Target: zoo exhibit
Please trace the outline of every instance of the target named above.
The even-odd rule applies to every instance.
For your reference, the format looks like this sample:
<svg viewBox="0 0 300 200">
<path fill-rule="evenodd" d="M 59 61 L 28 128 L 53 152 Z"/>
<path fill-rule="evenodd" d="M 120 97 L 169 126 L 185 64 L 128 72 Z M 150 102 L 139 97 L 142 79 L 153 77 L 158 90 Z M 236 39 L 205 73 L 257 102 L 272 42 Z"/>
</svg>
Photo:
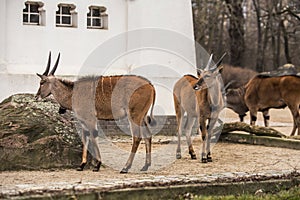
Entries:
<svg viewBox="0 0 300 200">
<path fill-rule="evenodd" d="M 70 3 L 48 0 L 36 1 L 2 0 L 0 4 L 0 57 L 0 159 L 0 199 L 224 199 L 298 199 L 300 195 L 300 60 L 299 56 L 300 30 L 300 4 L 297 0 L 260 1 L 256 0 L 218 1 L 195 0 L 187 1 L 178 0 L 150 1 L 137 0 L 89 1 L 80 0 Z"/>
</svg>

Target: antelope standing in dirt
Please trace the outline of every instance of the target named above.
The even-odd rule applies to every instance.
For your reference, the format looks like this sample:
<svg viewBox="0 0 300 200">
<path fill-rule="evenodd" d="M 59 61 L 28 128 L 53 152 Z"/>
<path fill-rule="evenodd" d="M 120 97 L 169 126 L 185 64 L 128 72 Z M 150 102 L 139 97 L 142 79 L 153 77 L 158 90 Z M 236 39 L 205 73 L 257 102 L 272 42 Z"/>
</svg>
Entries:
<svg viewBox="0 0 300 200">
<path fill-rule="evenodd" d="M 271 108 L 283 108 L 287 105 L 290 110 L 293 118 L 294 125 L 291 134 L 293 137 L 298 127 L 298 135 L 300 135 L 300 116 L 299 112 L 300 104 L 300 76 L 292 75 L 273 77 L 262 75 L 258 75 L 249 81 L 245 87 L 245 96 L 244 98 L 246 106 L 249 108 L 251 118 L 249 123 L 254 126 L 257 118 L 257 111 L 262 111 L 267 110 Z"/>
<path fill-rule="evenodd" d="M 125 165 L 120 173 L 127 173 L 131 166 L 142 137 L 145 141 L 146 151 L 146 159 L 144 167 L 141 170 L 146 172 L 151 164 L 151 142 L 152 136 L 148 126 L 155 123 L 153 116 L 153 109 L 155 101 L 155 90 L 153 85 L 146 79 L 142 77 L 133 75 L 113 76 L 86 77 L 73 82 L 55 77 L 54 74 L 58 65 L 60 54 L 51 72 L 49 73 L 51 58 L 50 52 L 47 66 L 45 71 L 42 75 L 37 74 L 41 79 L 39 89 L 37 93 L 37 97 L 44 98 L 52 94 L 63 109 L 71 110 L 74 112 L 82 127 L 82 140 L 83 144 L 82 161 L 78 170 L 83 170 L 87 162 L 87 136 L 91 142 L 97 163 L 93 171 L 99 171 L 101 164 L 101 160 L 100 151 L 96 139 L 98 135 L 97 124 L 97 120 L 114 120 L 127 117 L 129 121 L 133 142 L 130 155 Z M 152 105 L 150 117 L 147 117 L 147 113 Z"/>
<path fill-rule="evenodd" d="M 213 129 L 218 119 L 219 113 L 224 107 L 224 97 L 222 91 L 222 81 L 219 73 L 222 68 L 221 64 L 223 57 L 213 68 L 209 68 L 212 57 L 211 56 L 206 68 L 198 74 L 198 78 L 191 75 L 186 75 L 176 82 L 173 90 L 174 104 L 176 113 L 176 117 L 178 125 L 177 131 L 178 133 L 178 144 L 176 154 L 177 159 L 181 159 L 181 136 L 183 131 L 185 130 L 186 138 L 189 150 L 189 153 L 192 159 L 196 159 L 196 157 L 191 140 L 191 134 L 192 128 L 196 119 L 199 119 L 200 128 L 202 135 L 202 141 L 203 139 L 201 160 L 203 163 L 212 162 L 210 143 L 211 138 L 213 133 Z M 186 124 L 183 126 L 183 121 L 185 112 L 187 115 Z"/>
</svg>

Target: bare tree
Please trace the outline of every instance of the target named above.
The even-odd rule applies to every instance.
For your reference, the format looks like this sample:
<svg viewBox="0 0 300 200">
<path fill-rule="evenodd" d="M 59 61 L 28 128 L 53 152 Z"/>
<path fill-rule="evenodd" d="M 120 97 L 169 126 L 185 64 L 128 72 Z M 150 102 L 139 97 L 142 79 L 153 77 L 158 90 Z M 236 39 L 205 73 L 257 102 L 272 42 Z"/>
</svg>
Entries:
<svg viewBox="0 0 300 200">
<path fill-rule="evenodd" d="M 239 66 L 242 64 L 243 56 L 245 48 L 244 35 L 244 21 L 243 10 L 242 6 L 243 0 L 225 0 L 229 13 L 229 20 L 230 18 L 228 33 L 229 31 L 230 47 L 230 64 L 234 65 Z"/>
<path fill-rule="evenodd" d="M 203 0 L 193 0 L 195 38 L 198 43 L 208 51 L 220 56 L 225 51 L 230 55 L 223 61 L 232 65 L 254 69 L 258 71 L 268 71 L 273 70 L 286 63 L 291 63 L 296 66 L 300 66 L 300 51 L 299 47 L 300 43 L 300 0 L 225 0 L 221 1 Z"/>
<path fill-rule="evenodd" d="M 255 8 L 256 13 L 257 31 L 257 53 L 256 66 L 256 70 L 260 72 L 264 69 L 262 69 L 264 63 L 264 59 L 262 37 L 261 17 L 261 13 L 260 0 L 253 0 L 254 10 Z"/>
<path fill-rule="evenodd" d="M 194 30 L 195 38 L 196 42 L 200 44 L 200 45 L 209 52 L 215 53 L 216 57 L 220 57 L 227 49 L 228 44 L 226 43 L 227 39 L 227 32 L 224 31 L 226 26 L 227 19 L 228 17 L 224 1 L 199 0 L 193 0 L 193 8 Z M 197 55 L 198 65 L 201 65 L 201 56 L 198 52 Z"/>
</svg>

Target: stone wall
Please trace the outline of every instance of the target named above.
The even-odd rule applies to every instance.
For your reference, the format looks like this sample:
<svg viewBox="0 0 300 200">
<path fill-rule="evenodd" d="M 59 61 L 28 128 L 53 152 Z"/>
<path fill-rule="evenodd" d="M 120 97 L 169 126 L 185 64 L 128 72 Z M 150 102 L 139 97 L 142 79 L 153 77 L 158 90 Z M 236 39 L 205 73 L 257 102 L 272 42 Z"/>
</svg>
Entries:
<svg viewBox="0 0 300 200">
<path fill-rule="evenodd" d="M 175 115 L 167 115 L 163 116 L 155 116 L 156 125 L 150 128 L 152 134 L 154 135 L 156 134 L 170 136 L 176 136 L 177 134 L 177 123 Z M 103 131 L 105 135 L 119 135 L 126 134 L 130 135 L 130 133 L 129 124 L 127 119 L 123 119 L 118 121 L 113 121 L 101 120 L 99 121 L 98 128 Z M 196 124 L 191 132 L 196 133 L 197 129 Z"/>
</svg>

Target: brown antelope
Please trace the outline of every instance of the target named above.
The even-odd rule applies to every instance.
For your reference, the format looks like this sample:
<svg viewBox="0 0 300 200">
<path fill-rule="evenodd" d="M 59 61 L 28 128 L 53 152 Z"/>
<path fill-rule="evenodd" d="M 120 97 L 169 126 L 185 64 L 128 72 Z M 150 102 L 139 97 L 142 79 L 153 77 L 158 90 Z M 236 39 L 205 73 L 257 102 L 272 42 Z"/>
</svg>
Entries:
<svg viewBox="0 0 300 200">
<path fill-rule="evenodd" d="M 246 104 L 244 99 L 245 95 L 245 86 L 241 86 L 240 88 L 228 89 L 226 92 L 226 107 L 231 109 L 238 114 L 241 122 L 243 122 L 246 115 L 246 114 L 249 110 Z M 269 125 L 270 116 L 269 113 L 269 109 L 266 109 L 262 110 L 257 110 L 263 113 L 264 123 L 265 127 L 268 127 Z M 286 107 L 286 105 L 282 105 L 281 109 L 282 108 Z"/>
<path fill-rule="evenodd" d="M 113 76 L 86 77 L 73 82 L 59 78 L 54 76 L 59 60 L 60 54 L 51 72 L 49 73 L 51 58 L 50 52 L 47 66 L 43 75 L 37 74 L 41 79 L 39 89 L 37 93 L 37 97 L 44 98 L 52 94 L 63 109 L 70 110 L 74 112 L 82 127 L 82 140 L 83 144 L 82 161 L 78 170 L 83 170 L 87 162 L 87 142 L 91 142 L 97 163 L 93 171 L 99 171 L 101 163 L 100 151 L 95 138 L 98 136 L 97 124 L 97 120 L 114 120 L 127 117 L 129 121 L 133 142 L 130 155 L 121 173 L 127 173 L 131 166 L 136 152 L 142 138 L 145 140 L 146 152 L 146 159 L 144 167 L 141 170 L 146 172 L 151 164 L 151 142 L 152 136 L 147 125 L 154 123 L 153 113 L 153 109 L 155 101 L 155 90 L 153 85 L 146 79 L 142 77 L 133 75 Z M 152 105 L 149 119 L 147 113 Z M 87 141 L 87 136 L 89 140 Z"/>
<path fill-rule="evenodd" d="M 204 163 L 212 161 L 210 145 L 210 142 L 214 126 L 219 116 L 219 112 L 223 109 L 224 103 L 219 72 L 223 68 L 220 64 L 223 58 L 217 63 L 215 68 L 211 69 L 209 68 L 212 57 L 211 56 L 206 68 L 198 74 L 198 79 L 192 75 L 186 75 L 176 82 L 173 90 L 174 104 L 176 113 L 176 117 L 178 125 L 177 131 L 178 133 L 178 144 L 176 154 L 177 159 L 181 159 L 181 135 L 185 128 L 186 137 L 190 155 L 192 159 L 196 159 L 196 157 L 191 140 L 191 131 L 195 121 L 197 118 L 199 120 L 200 128 L 202 135 L 202 141 L 203 139 L 201 161 Z M 186 112 L 187 117 L 185 125 L 183 125 L 183 119 Z M 208 125 L 206 124 L 208 120 Z"/>
<path fill-rule="evenodd" d="M 251 118 L 249 123 L 254 126 L 257 118 L 257 111 L 262 110 L 267 110 L 270 108 L 282 108 L 286 106 L 290 109 L 293 119 L 294 125 L 291 134 L 293 137 L 298 127 L 298 135 L 300 135 L 300 116 L 299 112 L 300 102 L 300 77 L 296 75 L 292 75 L 273 77 L 262 75 L 258 75 L 249 81 L 245 87 L 245 98 L 244 96 L 246 106 L 249 108 Z"/>
<path fill-rule="evenodd" d="M 229 84 L 228 88 L 226 91 L 226 107 L 231 109 L 238 114 L 241 122 L 243 122 L 243 120 L 249 110 L 245 102 L 244 98 L 245 94 L 245 85 L 253 78 L 258 75 L 255 71 L 238 67 L 232 67 L 225 65 L 221 74 L 224 84 L 225 85 Z M 297 73 L 294 65 L 290 64 L 285 64 L 274 71 L 261 73 L 259 76 L 275 76 L 296 75 Z M 266 127 L 268 127 L 270 118 L 269 113 L 269 109 L 258 110 L 263 113 L 264 123 Z M 284 108 L 287 106 L 284 104 L 278 108 Z M 238 76 L 240 78 L 234 78 Z"/>
</svg>

